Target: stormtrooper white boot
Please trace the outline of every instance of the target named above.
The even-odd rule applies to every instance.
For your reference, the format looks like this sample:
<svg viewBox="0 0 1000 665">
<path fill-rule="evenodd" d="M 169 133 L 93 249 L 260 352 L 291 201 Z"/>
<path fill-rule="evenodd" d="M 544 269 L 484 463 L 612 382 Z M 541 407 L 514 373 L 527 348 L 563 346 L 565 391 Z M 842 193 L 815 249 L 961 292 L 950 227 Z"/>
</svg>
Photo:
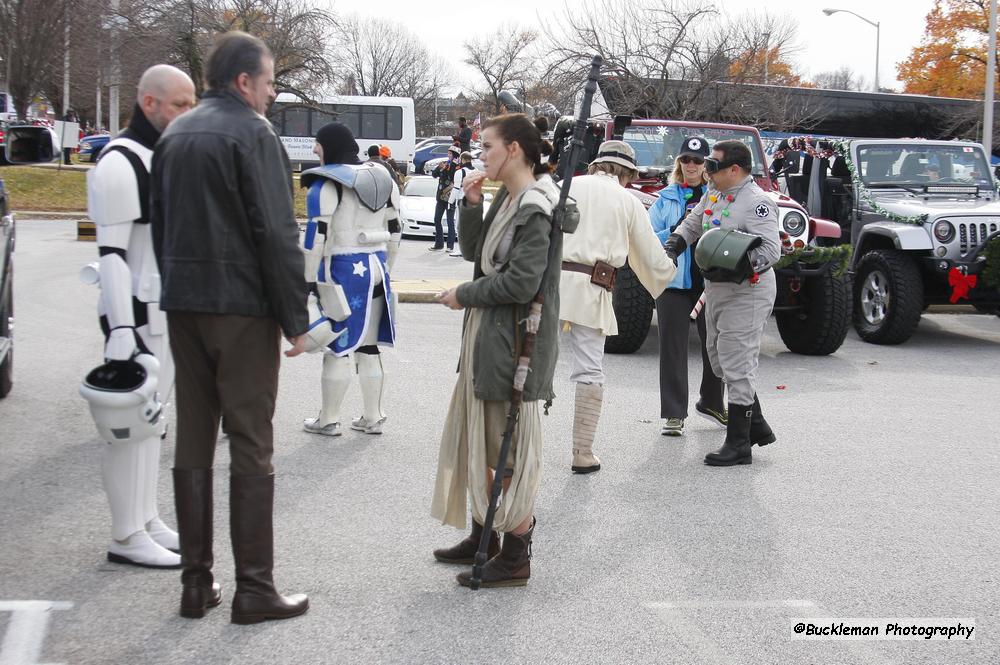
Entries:
<svg viewBox="0 0 1000 665">
<path fill-rule="evenodd" d="M 351 361 L 349 356 L 338 357 L 329 353 L 324 353 L 321 383 L 322 406 L 318 417 L 304 420 L 303 429 L 308 432 L 329 436 L 340 436 L 342 432 L 340 420 L 341 406 L 351 381 Z"/>
<path fill-rule="evenodd" d="M 181 568 L 180 556 L 155 542 L 147 531 L 145 515 L 148 474 L 146 463 L 147 451 L 146 441 L 133 443 L 106 444 L 102 464 L 102 475 L 104 487 L 108 497 L 112 520 L 112 540 L 108 548 L 107 559 L 112 562 L 151 568 Z"/>
<path fill-rule="evenodd" d="M 144 458 L 143 462 L 146 472 L 144 488 L 144 506 L 143 513 L 145 529 L 155 543 L 175 553 L 179 553 L 179 540 L 177 532 L 169 528 L 160 518 L 158 514 L 157 499 L 161 444 L 162 438 L 151 438 L 139 444 L 144 447 Z"/>
<path fill-rule="evenodd" d="M 363 415 L 353 420 L 351 425 L 352 429 L 370 434 L 382 434 L 382 424 L 388 419 L 382 410 L 382 400 L 384 384 L 384 372 L 380 354 L 373 354 L 357 353 L 355 355 L 363 403 Z"/>
</svg>

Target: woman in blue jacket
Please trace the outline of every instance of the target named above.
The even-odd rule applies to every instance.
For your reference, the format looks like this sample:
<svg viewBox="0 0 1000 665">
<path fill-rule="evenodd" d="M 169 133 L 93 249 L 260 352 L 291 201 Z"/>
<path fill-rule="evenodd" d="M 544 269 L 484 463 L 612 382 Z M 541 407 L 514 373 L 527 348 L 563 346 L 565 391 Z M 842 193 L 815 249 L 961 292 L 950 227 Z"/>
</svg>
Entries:
<svg viewBox="0 0 1000 665">
<path fill-rule="evenodd" d="M 678 269 L 675 278 L 656 300 L 659 337 L 661 417 L 666 421 L 660 433 L 670 436 L 681 436 L 688 413 L 688 340 L 691 312 L 704 290 L 704 282 L 699 269 L 693 261 L 693 245 L 677 257 Z M 682 150 L 675 162 L 670 185 L 659 191 L 659 199 L 648 209 L 651 223 L 661 243 L 665 243 L 671 232 L 708 191 L 708 179 L 705 173 L 705 159 L 710 153 L 709 143 L 702 137 L 685 138 Z M 722 380 L 713 373 L 705 347 L 706 333 L 705 316 L 703 310 L 697 317 L 703 369 L 698 401 L 694 407 L 700 415 L 725 428 L 727 421 Z"/>
</svg>

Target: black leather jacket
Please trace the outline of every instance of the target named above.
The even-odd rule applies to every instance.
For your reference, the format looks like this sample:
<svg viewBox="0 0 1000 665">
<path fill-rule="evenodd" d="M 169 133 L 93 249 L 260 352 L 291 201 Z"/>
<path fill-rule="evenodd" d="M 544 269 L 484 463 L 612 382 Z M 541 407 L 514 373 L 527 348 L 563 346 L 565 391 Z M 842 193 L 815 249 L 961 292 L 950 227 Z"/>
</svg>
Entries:
<svg viewBox="0 0 1000 665">
<path fill-rule="evenodd" d="M 153 241 L 162 281 L 160 304 L 162 310 L 275 317 L 287 337 L 302 334 L 308 327 L 303 257 L 299 248 L 299 231 L 294 216 L 290 162 L 269 122 L 232 91 L 208 91 L 196 108 L 175 120 L 162 135 L 153 156 L 150 190 Z"/>
</svg>

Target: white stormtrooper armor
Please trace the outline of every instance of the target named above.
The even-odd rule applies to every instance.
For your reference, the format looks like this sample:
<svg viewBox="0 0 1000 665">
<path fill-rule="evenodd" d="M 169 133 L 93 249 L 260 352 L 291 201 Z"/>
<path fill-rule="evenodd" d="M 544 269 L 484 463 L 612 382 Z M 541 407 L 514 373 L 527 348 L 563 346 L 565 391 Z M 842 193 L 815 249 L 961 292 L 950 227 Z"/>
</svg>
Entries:
<svg viewBox="0 0 1000 665">
<path fill-rule="evenodd" d="M 107 337 L 105 360 L 129 360 L 139 351 L 148 351 L 159 361 L 158 396 L 165 405 L 174 383 L 174 368 L 169 348 L 165 315 L 159 308 L 160 283 L 146 211 L 147 181 L 153 150 L 130 138 L 118 137 L 109 143 L 96 167 L 88 173 L 88 212 L 95 224 L 100 257 L 98 267 L 101 295 L 98 309 Z M 108 553 L 108 560 L 156 568 L 180 568 L 177 534 L 159 519 L 156 499 L 159 470 L 161 438 L 165 435 L 166 418 L 161 416 L 154 431 L 141 440 L 124 442 L 108 441 L 104 448 L 102 475 L 112 515 L 112 539 Z"/>
<path fill-rule="evenodd" d="M 304 420 L 304 430 L 333 437 L 341 434 L 341 406 L 351 380 L 351 371 L 357 368 L 365 413 L 351 422 L 352 429 L 378 435 L 386 418 L 382 408 L 384 373 L 377 345 L 393 345 L 395 304 L 389 278 L 389 270 L 395 259 L 401 236 L 397 210 L 399 191 L 384 168 L 371 162 L 360 165 L 329 165 L 303 172 L 302 183 L 310 187 L 307 202 L 309 221 L 303 246 L 306 257 L 306 280 L 315 285 L 324 314 L 333 322 L 333 332 L 338 336 L 325 349 L 321 382 L 322 406 L 318 417 Z M 353 369 L 349 356 L 355 351 L 356 365 Z"/>
</svg>

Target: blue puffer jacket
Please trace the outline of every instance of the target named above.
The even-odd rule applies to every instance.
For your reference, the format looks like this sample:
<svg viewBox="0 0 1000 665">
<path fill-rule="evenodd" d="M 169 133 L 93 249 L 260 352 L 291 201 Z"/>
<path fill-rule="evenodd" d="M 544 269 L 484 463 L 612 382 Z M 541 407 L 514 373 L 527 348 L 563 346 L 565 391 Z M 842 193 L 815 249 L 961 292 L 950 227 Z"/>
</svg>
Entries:
<svg viewBox="0 0 1000 665">
<path fill-rule="evenodd" d="M 666 242 L 672 231 L 685 216 L 687 204 L 681 184 L 673 183 L 659 191 L 659 199 L 649 208 L 648 212 L 653 229 L 662 244 Z M 692 289 L 691 269 L 692 253 L 690 247 L 677 257 L 677 270 L 675 278 L 668 284 L 666 288 L 679 289 Z"/>
</svg>

